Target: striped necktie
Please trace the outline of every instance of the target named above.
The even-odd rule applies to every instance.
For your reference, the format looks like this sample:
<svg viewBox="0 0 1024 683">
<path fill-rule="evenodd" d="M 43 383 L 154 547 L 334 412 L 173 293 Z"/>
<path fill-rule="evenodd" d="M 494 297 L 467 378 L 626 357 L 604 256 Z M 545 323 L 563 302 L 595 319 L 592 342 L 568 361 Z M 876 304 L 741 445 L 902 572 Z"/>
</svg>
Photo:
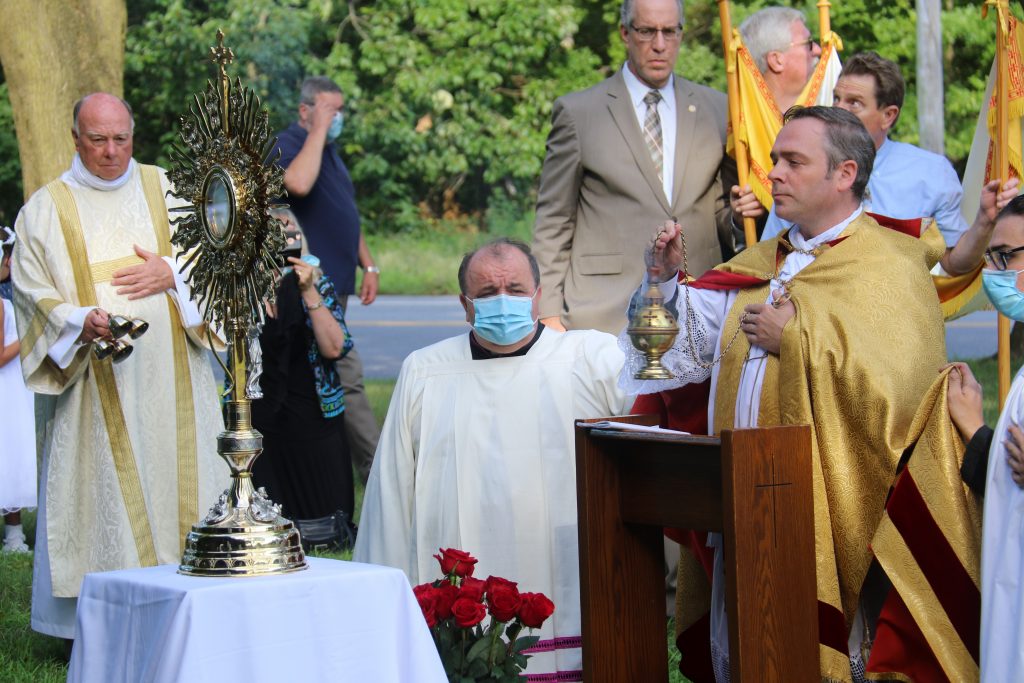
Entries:
<svg viewBox="0 0 1024 683">
<path fill-rule="evenodd" d="M 644 97 L 643 101 L 647 106 L 643 129 L 643 136 L 658 176 L 659 181 L 663 181 L 663 144 L 661 120 L 657 108 L 657 104 L 663 98 L 658 90 L 650 90 Z"/>
</svg>

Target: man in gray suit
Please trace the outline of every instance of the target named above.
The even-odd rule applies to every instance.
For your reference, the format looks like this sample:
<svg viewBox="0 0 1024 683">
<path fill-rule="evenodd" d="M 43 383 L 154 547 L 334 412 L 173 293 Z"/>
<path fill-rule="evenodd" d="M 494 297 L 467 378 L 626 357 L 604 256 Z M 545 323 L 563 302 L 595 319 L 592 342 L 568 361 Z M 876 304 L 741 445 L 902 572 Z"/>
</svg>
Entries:
<svg viewBox="0 0 1024 683">
<path fill-rule="evenodd" d="M 540 264 L 542 284 L 540 311 L 542 323 L 554 329 L 597 329 L 617 334 L 626 324 L 625 312 L 632 289 L 642 276 L 642 254 L 661 222 L 674 216 L 684 228 L 689 270 L 697 275 L 732 255 L 728 190 L 735 182 L 735 165 L 725 154 L 727 104 L 725 95 L 672 74 L 680 47 L 683 17 L 681 0 L 625 0 L 621 10 L 620 34 L 628 52 L 626 64 L 610 78 L 592 88 L 560 97 L 553 106 L 553 123 L 541 179 L 534 231 L 534 252 Z"/>
</svg>

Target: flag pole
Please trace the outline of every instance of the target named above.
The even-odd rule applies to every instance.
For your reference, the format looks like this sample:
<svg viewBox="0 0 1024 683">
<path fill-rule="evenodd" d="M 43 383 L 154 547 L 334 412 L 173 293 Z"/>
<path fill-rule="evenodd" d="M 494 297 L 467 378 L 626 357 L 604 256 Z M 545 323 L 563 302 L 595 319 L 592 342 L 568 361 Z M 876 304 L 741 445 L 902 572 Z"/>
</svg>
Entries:
<svg viewBox="0 0 1024 683">
<path fill-rule="evenodd" d="M 819 44 L 824 48 L 831 40 L 830 15 L 830 11 L 831 3 L 827 0 L 819 0 L 817 6 L 819 13 Z"/>
<path fill-rule="evenodd" d="M 1008 0 L 990 0 L 986 4 L 994 5 L 996 10 L 996 78 L 995 91 L 996 113 L 996 137 L 994 165 L 995 176 L 1003 183 L 1009 178 L 1008 138 L 1008 27 L 1006 20 L 1009 10 Z M 998 347 L 997 360 L 999 395 L 999 407 L 1002 411 L 1010 386 L 1010 320 L 1001 314 L 997 317 Z"/>
<path fill-rule="evenodd" d="M 726 65 L 727 77 L 727 92 L 730 121 L 733 133 L 735 155 L 737 167 L 738 183 L 741 188 L 747 184 L 749 173 L 749 163 L 746 146 L 739 141 L 740 123 L 740 108 L 737 66 L 730 60 L 730 46 L 732 39 L 732 29 L 730 17 L 728 0 L 717 0 L 719 9 L 723 47 L 723 53 Z M 755 219 L 745 216 L 742 220 L 747 248 L 753 246 L 757 241 Z"/>
</svg>

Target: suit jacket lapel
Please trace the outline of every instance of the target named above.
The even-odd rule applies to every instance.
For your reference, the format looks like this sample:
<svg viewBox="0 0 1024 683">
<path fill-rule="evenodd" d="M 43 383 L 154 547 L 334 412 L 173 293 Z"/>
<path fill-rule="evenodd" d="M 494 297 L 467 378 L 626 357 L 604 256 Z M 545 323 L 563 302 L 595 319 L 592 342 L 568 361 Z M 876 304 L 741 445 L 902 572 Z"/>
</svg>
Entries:
<svg viewBox="0 0 1024 683">
<path fill-rule="evenodd" d="M 623 136 L 641 174 L 654 192 L 666 213 L 670 213 L 670 208 L 661 183 L 658 178 L 646 144 L 641 133 L 621 71 L 613 76 L 608 91 L 608 109 L 616 126 Z"/>
<path fill-rule="evenodd" d="M 698 105 L 689 84 L 678 76 L 674 76 L 674 80 L 676 103 L 676 144 L 674 164 L 673 186 L 673 207 L 679 206 L 684 187 L 686 163 L 692 145 L 696 119 L 702 113 L 697 110 Z"/>
</svg>

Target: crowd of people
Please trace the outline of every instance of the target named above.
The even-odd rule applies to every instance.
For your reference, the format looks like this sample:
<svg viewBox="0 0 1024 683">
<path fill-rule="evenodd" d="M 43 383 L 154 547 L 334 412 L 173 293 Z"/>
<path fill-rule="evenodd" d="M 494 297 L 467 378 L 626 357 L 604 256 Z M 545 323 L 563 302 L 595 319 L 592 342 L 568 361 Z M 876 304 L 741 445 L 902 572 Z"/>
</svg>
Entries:
<svg viewBox="0 0 1024 683">
<path fill-rule="evenodd" d="M 1015 179 L 988 182 L 971 225 L 961 215 L 962 188 L 948 159 L 889 138 L 904 102 L 904 82 L 897 65 L 870 51 L 850 56 L 834 88 L 834 106 L 794 107 L 821 53 L 799 11 L 774 6 L 754 13 L 739 29 L 781 118 L 772 153 L 772 206 L 766 208 L 738 176 L 727 142 L 727 97 L 675 74 L 684 21 L 680 0 L 624 0 L 618 19 L 627 59 L 606 81 L 556 99 L 537 199 L 533 245 L 502 237 L 464 255 L 457 276 L 468 331 L 410 354 L 402 365 L 383 430 L 379 431 L 363 389 L 362 366 L 344 318 L 350 294 L 367 306 L 377 297 L 380 276 L 361 229 L 353 181 L 334 144 L 344 127 L 345 96 L 328 77 L 308 77 L 301 86 L 296 118 L 277 139 L 289 210 L 274 211 L 287 236 L 274 296 L 254 344 L 263 362 L 251 415 L 265 445 L 252 476 L 297 524 L 308 547 L 353 548 L 353 559 L 401 568 L 414 585 L 434 577 L 437 548 L 473 548 L 479 573 L 511 577 L 553 598 L 557 611 L 543 626 L 527 674 L 548 680 L 583 681 L 574 432 L 575 419 L 654 411 L 664 426 L 699 433 L 773 425 L 811 424 L 821 678 L 828 681 L 947 680 L 964 667 L 986 682 L 1024 680 L 1024 431 L 1024 381 L 1018 375 L 996 428 L 983 425 L 980 386 L 965 363 L 947 363 L 942 313 L 931 274 L 964 275 L 980 270 L 985 293 L 1003 315 L 1024 322 L 1024 200 Z M 75 155 L 67 172 L 30 196 L 12 229 L 1 230 L 0 293 L 0 385 L 4 390 L 4 448 L 0 469 L 5 552 L 34 552 L 31 628 L 54 637 L 74 639 L 76 599 L 85 573 L 179 562 L 186 533 L 216 499 L 225 472 L 212 447 L 223 425 L 210 355 L 218 341 L 195 305 L 170 241 L 171 188 L 163 170 L 132 158 L 134 118 L 129 103 L 105 92 L 83 96 L 71 113 Z M 932 482 L 931 496 L 984 510 L 984 528 L 957 527 L 955 537 L 981 540 L 958 557 L 956 570 L 977 577 L 978 596 L 954 595 L 957 614 L 981 609 L 980 632 L 966 633 L 965 655 L 938 652 L 936 626 L 906 604 L 948 607 L 951 598 L 897 582 L 877 536 L 926 436 L 922 414 L 960 439 L 928 441 L 929 452 L 961 475 Z M 687 550 L 666 539 L 666 587 L 680 632 L 701 623 L 709 657 L 684 650 L 681 667 L 693 681 L 730 680 L 725 558 L 720 535 Z M 630 314 L 649 285 L 660 287 L 668 307 L 684 325 L 663 360 L 673 380 L 635 380 L 642 358 L 624 332 Z M 110 339 L 114 315 L 146 320 L 151 329 L 126 362 L 114 364 L 93 354 L 94 343 Z M 17 510 L 38 506 L 36 537 L 26 540 Z M 755 218 L 761 242 L 746 245 L 738 224 Z M 357 478 L 367 485 L 357 530 L 354 490 Z M 923 219 L 918 233 L 894 227 L 893 220 Z"/>
</svg>

